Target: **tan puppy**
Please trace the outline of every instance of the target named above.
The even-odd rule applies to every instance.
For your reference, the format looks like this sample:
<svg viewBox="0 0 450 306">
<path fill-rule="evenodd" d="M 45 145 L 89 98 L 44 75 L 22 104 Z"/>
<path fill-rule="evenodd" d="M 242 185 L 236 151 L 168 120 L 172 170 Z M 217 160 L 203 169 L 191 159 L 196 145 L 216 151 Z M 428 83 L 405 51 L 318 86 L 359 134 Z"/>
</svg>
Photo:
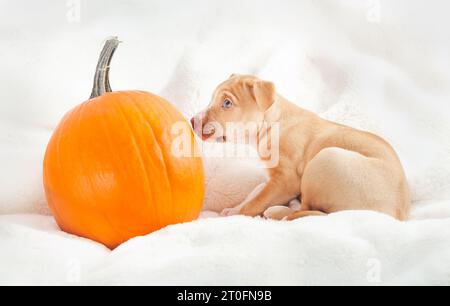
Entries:
<svg viewBox="0 0 450 306">
<path fill-rule="evenodd" d="M 277 150 L 279 155 L 278 163 L 268 168 L 268 182 L 260 186 L 242 203 L 234 208 L 224 210 L 221 215 L 230 215 L 241 214 L 251 216 L 264 215 L 271 218 L 292 220 L 300 217 L 320 215 L 346 210 L 371 210 L 381 212 L 403 221 L 407 218 L 410 205 L 409 189 L 401 163 L 393 148 L 383 139 L 373 134 L 325 120 L 313 113 L 298 107 L 277 94 L 273 83 L 261 80 L 253 76 L 233 75 L 230 79 L 221 84 L 215 92 L 211 103 L 205 111 L 197 115 L 191 120 L 195 130 L 205 140 L 229 140 L 227 123 L 256 123 L 258 127 L 246 134 L 248 138 L 255 137 L 257 142 L 252 142 L 261 153 L 261 144 L 275 143 L 270 138 L 279 137 Z M 297 211 L 287 207 L 279 207 L 298 197 L 301 197 L 301 210 Z M 268 162 L 267 156 L 261 156 L 263 162 Z M 277 133 L 272 132 L 276 123 Z"/>
</svg>

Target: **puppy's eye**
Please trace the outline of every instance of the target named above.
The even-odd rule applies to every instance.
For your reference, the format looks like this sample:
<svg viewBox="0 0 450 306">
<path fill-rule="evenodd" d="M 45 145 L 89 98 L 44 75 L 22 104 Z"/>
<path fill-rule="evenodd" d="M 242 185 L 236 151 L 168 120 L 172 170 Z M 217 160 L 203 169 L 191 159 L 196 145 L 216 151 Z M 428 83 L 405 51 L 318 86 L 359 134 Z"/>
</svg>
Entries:
<svg viewBox="0 0 450 306">
<path fill-rule="evenodd" d="M 233 106 L 233 102 L 231 100 L 227 98 L 227 99 L 224 100 L 222 107 L 225 109 L 229 109 Z"/>
</svg>

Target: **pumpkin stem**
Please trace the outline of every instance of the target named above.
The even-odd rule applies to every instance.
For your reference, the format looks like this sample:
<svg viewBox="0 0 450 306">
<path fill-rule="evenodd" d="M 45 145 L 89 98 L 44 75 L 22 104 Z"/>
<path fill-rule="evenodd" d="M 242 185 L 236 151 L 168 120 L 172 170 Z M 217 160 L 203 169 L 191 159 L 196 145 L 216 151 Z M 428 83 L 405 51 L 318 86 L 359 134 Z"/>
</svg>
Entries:
<svg viewBox="0 0 450 306">
<path fill-rule="evenodd" d="M 113 56 L 120 42 L 117 37 L 112 37 L 106 41 L 102 51 L 98 62 L 94 79 L 94 83 L 91 95 L 91 99 L 101 96 L 106 93 L 112 91 L 109 80 L 109 76 L 110 64 Z"/>
</svg>

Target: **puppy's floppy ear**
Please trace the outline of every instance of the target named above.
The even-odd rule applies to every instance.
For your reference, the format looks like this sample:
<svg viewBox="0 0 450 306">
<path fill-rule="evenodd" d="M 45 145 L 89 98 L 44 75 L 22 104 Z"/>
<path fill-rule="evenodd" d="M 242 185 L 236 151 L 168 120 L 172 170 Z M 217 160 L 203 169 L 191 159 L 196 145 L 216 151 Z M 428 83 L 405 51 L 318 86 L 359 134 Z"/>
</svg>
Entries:
<svg viewBox="0 0 450 306">
<path fill-rule="evenodd" d="M 257 104 L 259 108 L 263 111 L 265 111 L 271 107 L 275 101 L 276 90 L 275 85 L 271 82 L 260 80 L 258 80 L 254 82 L 253 87 L 253 94 Z"/>
</svg>

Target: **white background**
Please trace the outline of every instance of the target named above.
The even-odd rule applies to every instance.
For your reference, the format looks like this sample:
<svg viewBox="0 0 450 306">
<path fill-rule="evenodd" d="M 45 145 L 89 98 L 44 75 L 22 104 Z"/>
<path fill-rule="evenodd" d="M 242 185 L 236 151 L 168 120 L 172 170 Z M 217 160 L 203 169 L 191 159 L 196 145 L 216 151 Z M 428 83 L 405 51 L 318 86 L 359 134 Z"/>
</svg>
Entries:
<svg viewBox="0 0 450 306">
<path fill-rule="evenodd" d="M 0 0 L 0 214 L 9 220 L 8 214 L 49 213 L 42 190 L 41 167 L 45 147 L 53 129 L 66 112 L 89 97 L 97 58 L 106 37 L 116 34 L 123 41 L 113 61 L 111 83 L 115 90 L 141 89 L 161 95 L 173 103 L 188 117 L 206 105 L 216 85 L 232 73 L 252 73 L 275 82 L 279 92 L 299 105 L 317 112 L 327 118 L 381 134 L 392 143 L 401 157 L 413 192 L 413 219 L 444 219 L 450 217 L 450 27 L 449 1 L 366 0 L 318 1 L 281 0 L 277 1 L 250 0 L 122 1 L 90 0 L 73 1 L 51 0 L 28 1 L 22 0 Z M 264 176 L 253 164 L 205 159 L 208 174 L 206 208 L 211 209 L 239 203 Z M 200 228 L 197 235 L 212 225 L 225 232 L 230 224 L 224 221 L 193 225 Z M 406 268 L 397 280 L 412 281 L 419 275 L 432 275 L 430 269 L 415 275 Z M 373 221 L 373 233 L 384 227 L 387 232 L 389 222 L 368 216 L 366 220 Z M 35 230 L 44 230 L 36 220 L 16 221 L 15 217 L 6 224 L 25 223 Z M 15 245 L 15 230 L 6 231 L 0 227 L 0 235 Z M 351 227 L 356 217 L 344 214 L 336 219 Z M 447 220 L 438 231 L 428 223 L 427 232 L 444 234 L 449 224 Z M 401 228 L 406 233 L 420 240 L 415 227 L 411 224 Z M 18 251 L 11 252 L 10 264 L 19 281 L 23 280 L 15 269 L 14 259 Z M 257 243 L 249 246 L 249 252 L 262 252 Z M 250 221 L 240 221 L 243 228 L 250 227 L 257 232 Z M 347 262 L 334 259 L 344 271 L 348 267 Z M 257 274 L 248 273 L 246 281 L 258 280 Z M 332 221 L 320 228 L 336 230 Z M 42 246 L 44 259 L 52 243 Z M 95 275 L 95 281 L 102 282 L 108 277 Z M 191 228 L 182 228 L 179 235 L 187 234 Z M 45 281 L 56 282 L 60 278 L 51 276 Z M 294 277 L 287 280 L 297 284 L 300 280 Z M 358 246 L 352 245 L 349 250 L 359 250 Z M 45 221 L 56 228 L 49 217 Z M 269 240 L 271 231 L 264 228 Z M 397 254 L 383 253 L 388 258 Z M 396 281 L 394 273 L 389 281 Z M 394 243 L 403 243 L 402 237 Z"/>
</svg>

